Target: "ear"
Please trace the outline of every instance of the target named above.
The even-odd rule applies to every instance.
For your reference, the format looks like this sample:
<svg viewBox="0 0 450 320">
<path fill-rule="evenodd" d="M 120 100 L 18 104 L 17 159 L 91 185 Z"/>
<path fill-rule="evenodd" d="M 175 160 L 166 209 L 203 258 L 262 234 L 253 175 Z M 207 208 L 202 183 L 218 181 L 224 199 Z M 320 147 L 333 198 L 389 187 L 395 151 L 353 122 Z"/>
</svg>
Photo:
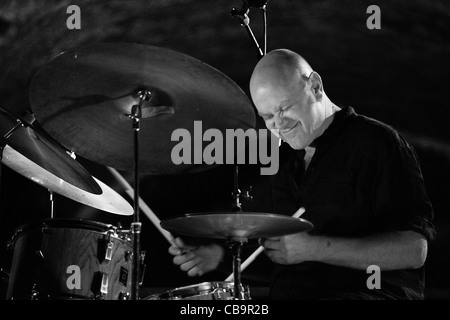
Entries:
<svg viewBox="0 0 450 320">
<path fill-rule="evenodd" d="M 321 99 L 323 95 L 323 86 L 322 81 L 320 76 L 317 72 L 313 71 L 310 75 L 309 80 L 311 84 L 311 89 L 317 100 L 321 100 Z"/>
</svg>

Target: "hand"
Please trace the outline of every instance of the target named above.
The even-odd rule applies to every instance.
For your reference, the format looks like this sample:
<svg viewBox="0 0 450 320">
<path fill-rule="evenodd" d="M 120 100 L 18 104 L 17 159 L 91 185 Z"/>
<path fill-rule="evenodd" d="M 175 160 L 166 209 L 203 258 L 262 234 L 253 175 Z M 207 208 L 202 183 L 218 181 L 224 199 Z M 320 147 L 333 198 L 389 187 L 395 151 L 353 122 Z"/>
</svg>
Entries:
<svg viewBox="0 0 450 320">
<path fill-rule="evenodd" d="M 175 256 L 173 259 L 174 264 L 179 265 L 181 270 L 187 272 L 188 276 L 192 277 L 197 276 L 201 276 L 206 273 L 215 270 L 220 263 L 224 255 L 224 250 L 220 245 L 213 243 L 197 246 L 189 245 L 183 242 L 181 238 L 176 238 L 173 245 L 168 249 L 169 253 Z"/>
<path fill-rule="evenodd" d="M 323 247 L 319 237 L 310 235 L 306 232 L 293 234 L 279 237 L 265 238 L 259 238 L 259 244 L 265 248 L 265 253 L 272 262 L 288 265 L 300 263 L 306 261 L 318 261 L 318 254 Z"/>
</svg>

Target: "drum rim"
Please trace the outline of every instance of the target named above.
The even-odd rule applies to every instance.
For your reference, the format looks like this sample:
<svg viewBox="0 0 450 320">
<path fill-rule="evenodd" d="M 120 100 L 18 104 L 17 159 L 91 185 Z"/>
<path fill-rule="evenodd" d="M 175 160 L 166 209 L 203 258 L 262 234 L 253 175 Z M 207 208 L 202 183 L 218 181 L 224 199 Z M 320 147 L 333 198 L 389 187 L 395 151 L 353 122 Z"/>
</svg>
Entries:
<svg viewBox="0 0 450 320">
<path fill-rule="evenodd" d="M 234 289 L 234 281 L 211 281 L 209 282 L 204 282 L 175 288 L 167 290 L 163 292 L 150 295 L 146 299 L 150 300 L 157 297 L 160 298 L 157 300 L 163 300 L 166 298 L 178 298 L 175 293 L 180 293 L 182 294 L 179 298 L 180 299 L 187 297 L 183 292 L 190 293 L 196 293 L 197 296 L 211 294 L 217 289 L 225 288 Z M 192 288 L 193 289 L 202 287 L 206 287 L 204 289 L 198 292 L 192 292 Z M 248 285 L 242 285 L 244 290 L 248 290 Z M 202 292 L 206 290 L 211 290 L 207 292 Z M 193 295 L 189 296 L 192 297 Z"/>
<path fill-rule="evenodd" d="M 31 231 L 36 230 L 40 227 L 45 228 L 46 227 L 52 229 L 60 228 L 71 229 L 76 229 L 89 230 L 101 233 L 106 233 L 110 230 L 113 231 L 113 235 L 117 235 L 117 229 L 114 225 L 92 220 L 77 218 L 48 218 L 31 221 L 23 224 L 16 228 L 11 238 L 7 243 L 8 248 L 13 247 L 18 239 Z"/>
</svg>

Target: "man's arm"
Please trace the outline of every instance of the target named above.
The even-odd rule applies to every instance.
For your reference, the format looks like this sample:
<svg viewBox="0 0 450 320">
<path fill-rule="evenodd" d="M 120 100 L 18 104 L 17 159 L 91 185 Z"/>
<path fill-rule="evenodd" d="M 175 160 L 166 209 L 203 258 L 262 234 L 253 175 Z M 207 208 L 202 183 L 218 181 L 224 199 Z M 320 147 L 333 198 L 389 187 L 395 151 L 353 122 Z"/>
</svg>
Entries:
<svg viewBox="0 0 450 320">
<path fill-rule="evenodd" d="M 359 238 L 345 238 L 309 235 L 308 233 L 301 233 L 275 238 L 261 239 L 260 244 L 264 246 L 266 254 L 272 261 L 282 264 L 294 264 L 306 261 L 315 261 L 340 266 L 364 270 L 371 265 L 377 265 L 382 270 L 408 269 L 409 268 L 415 269 L 419 268 L 424 264 L 427 254 L 427 239 L 422 235 L 413 231 L 397 231 L 399 232 L 386 233 Z"/>
</svg>

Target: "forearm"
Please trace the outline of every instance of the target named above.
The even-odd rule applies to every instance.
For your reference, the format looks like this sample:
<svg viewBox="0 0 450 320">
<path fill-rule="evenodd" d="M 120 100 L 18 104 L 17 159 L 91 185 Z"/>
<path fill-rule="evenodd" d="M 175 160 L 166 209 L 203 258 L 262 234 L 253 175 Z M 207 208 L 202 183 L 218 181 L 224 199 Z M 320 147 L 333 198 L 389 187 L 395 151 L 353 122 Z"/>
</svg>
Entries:
<svg viewBox="0 0 450 320">
<path fill-rule="evenodd" d="M 377 265 L 382 271 L 390 270 L 410 268 L 416 269 L 422 266 L 425 261 L 427 252 L 427 242 L 422 235 L 412 231 L 406 231 L 402 232 L 388 233 L 360 238 L 342 238 L 318 236 L 318 248 L 315 261 L 346 267 L 364 270 L 371 265 Z"/>
</svg>

